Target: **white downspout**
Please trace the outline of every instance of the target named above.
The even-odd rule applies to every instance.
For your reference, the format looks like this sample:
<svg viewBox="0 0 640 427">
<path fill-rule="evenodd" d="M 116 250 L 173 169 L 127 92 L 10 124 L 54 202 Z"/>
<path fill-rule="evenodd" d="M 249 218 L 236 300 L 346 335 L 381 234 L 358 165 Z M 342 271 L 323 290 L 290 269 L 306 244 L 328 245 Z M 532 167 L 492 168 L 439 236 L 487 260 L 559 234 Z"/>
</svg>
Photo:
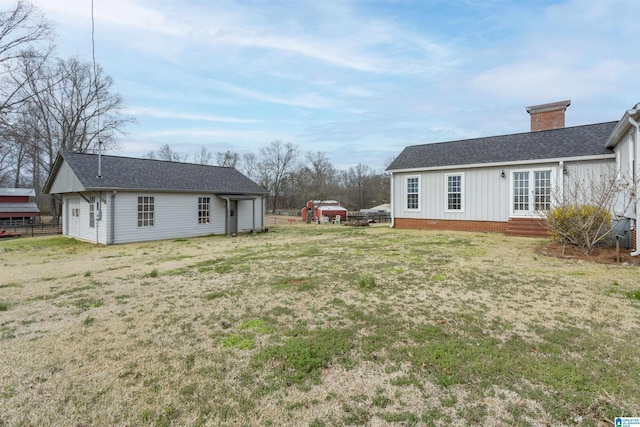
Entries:
<svg viewBox="0 0 640 427">
<path fill-rule="evenodd" d="M 638 190 L 637 186 L 638 182 L 638 177 L 640 169 L 639 165 L 640 141 L 640 134 L 639 123 L 634 120 L 631 116 L 633 111 L 634 115 L 639 110 L 635 109 L 629 112 L 629 117 L 628 119 L 630 124 L 635 127 L 634 163 L 635 174 L 633 174 L 636 182 L 633 183 L 635 191 L 636 205 L 635 209 L 636 213 L 635 223 L 636 241 L 636 250 L 630 253 L 631 256 L 636 256 L 640 255 L 640 233 L 639 229 L 640 219 L 640 196 L 637 194 Z"/>
<path fill-rule="evenodd" d="M 110 208 L 108 231 L 110 235 L 108 244 L 115 244 L 115 200 L 117 193 L 116 191 L 113 191 L 111 195 Z"/>
<path fill-rule="evenodd" d="M 559 177 L 557 178 L 558 186 L 558 196 L 559 200 L 555 200 L 555 203 L 563 203 L 564 201 L 565 193 L 564 195 L 565 165 L 563 160 L 559 161 Z"/>
<path fill-rule="evenodd" d="M 390 201 L 391 217 L 391 221 L 390 228 L 394 228 L 395 215 L 394 214 L 395 209 L 394 207 L 395 203 L 394 196 L 394 181 L 395 181 L 393 172 L 391 172 L 390 175 Z"/>
</svg>

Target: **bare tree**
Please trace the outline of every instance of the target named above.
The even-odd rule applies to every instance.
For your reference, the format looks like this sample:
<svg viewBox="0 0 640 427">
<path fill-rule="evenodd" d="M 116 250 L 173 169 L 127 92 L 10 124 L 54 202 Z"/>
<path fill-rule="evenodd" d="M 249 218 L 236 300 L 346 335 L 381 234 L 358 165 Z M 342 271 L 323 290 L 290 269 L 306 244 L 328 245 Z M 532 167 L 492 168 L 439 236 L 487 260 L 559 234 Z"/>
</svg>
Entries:
<svg viewBox="0 0 640 427">
<path fill-rule="evenodd" d="M 0 118 L 28 98 L 30 94 L 21 90 L 27 85 L 29 80 L 33 79 L 33 75 L 24 75 L 22 80 L 4 79 L 17 68 L 20 61 L 25 55 L 30 57 L 35 63 L 34 71 L 37 71 L 44 63 L 53 49 L 51 41 L 53 30 L 50 24 L 32 4 L 24 0 L 18 0 L 13 7 L 0 11 L 0 69 L 0 74 L 4 81 L 0 88 Z"/>
<path fill-rule="evenodd" d="M 26 79 L 26 84 L 20 91 L 27 99 L 13 115 L 14 121 L 11 125 L 17 133 L 27 137 L 43 167 L 43 173 L 48 174 L 58 151 L 71 150 L 79 152 L 95 152 L 100 142 L 105 149 L 116 147 L 116 135 L 122 132 L 122 127 L 134 120 L 119 114 L 124 107 L 122 96 L 111 92 L 113 80 L 102 72 L 101 67 L 96 67 L 98 74 L 94 75 L 94 69 L 90 63 L 74 58 L 59 60 L 54 64 L 40 67 L 38 59 L 30 56 L 23 56 L 20 61 L 20 68 L 11 73 L 15 83 Z"/>
<path fill-rule="evenodd" d="M 283 183 L 295 162 L 298 156 L 298 149 L 293 143 L 282 143 L 280 140 L 271 142 L 268 146 L 260 148 L 260 153 L 262 157 L 260 164 L 261 175 L 268 179 L 269 186 L 264 188 L 269 190 L 273 198 L 272 207 L 272 211 L 275 212 L 278 206 L 278 201 Z"/>
<path fill-rule="evenodd" d="M 212 152 L 205 147 L 203 146 L 200 151 L 200 152 L 194 155 L 194 163 L 199 164 L 205 165 L 209 165 L 211 164 L 213 159 L 213 155 Z"/>
<path fill-rule="evenodd" d="M 243 172 L 246 176 L 253 180 L 257 180 L 257 163 L 258 165 L 257 156 L 253 153 L 244 153 L 242 156 Z"/>
<path fill-rule="evenodd" d="M 323 200 L 335 196 L 337 186 L 335 169 L 326 155 L 321 152 L 307 152 L 305 155 L 305 163 L 299 166 L 297 170 L 291 174 L 290 185 L 297 196 L 296 204 L 300 205 L 308 200 L 313 199 Z"/>
<path fill-rule="evenodd" d="M 216 152 L 216 165 L 224 167 L 231 167 L 236 168 L 239 162 L 239 157 L 238 153 L 233 152 L 229 150 L 223 152 Z"/>
<path fill-rule="evenodd" d="M 349 168 L 349 169 L 345 174 L 345 178 L 347 186 L 350 190 L 349 192 L 351 203 L 355 205 L 357 209 L 361 209 L 369 205 L 370 199 L 366 194 L 367 190 L 366 184 L 372 172 L 369 166 L 359 163 L 358 165 Z"/>
<path fill-rule="evenodd" d="M 18 188 L 22 185 L 26 167 L 33 161 L 34 155 L 33 132 L 32 134 L 34 117 L 30 115 L 24 114 L 18 115 L 14 114 L 12 118 L 14 121 L 11 126 L 0 126 L 0 137 L 2 142 L 0 146 L 0 181 L 8 181 L 13 180 L 13 187 Z"/>
<path fill-rule="evenodd" d="M 14 153 L 27 154 L 28 161 L 15 163 L 17 180 L 23 172 L 23 167 L 31 170 L 31 181 L 38 195 L 45 178 L 50 172 L 58 151 L 71 150 L 79 152 L 94 152 L 100 144 L 106 149 L 116 146 L 116 136 L 122 132 L 122 127 L 134 119 L 119 114 L 124 106 L 121 96 L 110 91 L 113 84 L 112 79 L 103 73 L 101 67 L 94 68 L 91 63 L 72 58 L 41 65 L 38 58 L 25 54 L 18 61 L 19 67 L 12 70 L 11 79 L 15 83 L 25 82 L 18 93 L 25 101 L 12 111 L 5 123 L 5 129 L 11 129 L 7 133 L 13 136 Z M 51 213 L 55 219 L 57 206 L 52 198 Z"/>
<path fill-rule="evenodd" d="M 165 143 L 166 144 L 162 144 L 156 153 L 152 151 L 147 153 L 147 157 L 152 159 L 156 159 L 167 161 L 178 162 L 182 162 L 186 160 L 186 156 L 184 156 L 172 149 L 170 145 Z"/>
<path fill-rule="evenodd" d="M 9 160 L 11 152 L 10 153 L 11 146 L 7 144 L 3 145 L 0 145 L 0 187 L 4 187 L 8 186 L 11 178 L 11 172 L 10 164 Z"/>
</svg>

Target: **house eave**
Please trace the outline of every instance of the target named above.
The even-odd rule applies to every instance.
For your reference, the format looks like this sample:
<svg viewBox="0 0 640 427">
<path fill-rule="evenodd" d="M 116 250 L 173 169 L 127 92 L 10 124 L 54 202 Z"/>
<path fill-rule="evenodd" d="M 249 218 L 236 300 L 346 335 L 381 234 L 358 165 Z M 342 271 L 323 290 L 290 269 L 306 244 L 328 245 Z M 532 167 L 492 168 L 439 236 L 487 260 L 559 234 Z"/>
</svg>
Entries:
<svg viewBox="0 0 640 427">
<path fill-rule="evenodd" d="M 599 160 L 615 159 L 615 154 L 606 154 L 586 156 L 567 157 L 557 158 L 536 159 L 516 161 L 468 164 L 456 165 L 448 165 L 429 167 L 423 167 L 399 169 L 388 170 L 391 174 L 398 173 L 407 173 L 425 171 L 429 171 L 469 169 L 496 167 L 503 167 L 540 164 L 566 162 L 573 162 Z"/>
<path fill-rule="evenodd" d="M 623 116 L 616 125 L 614 129 L 611 133 L 606 142 L 605 146 L 608 148 L 613 148 L 621 138 L 623 134 L 627 132 L 627 131 L 631 126 L 629 119 L 631 118 L 637 121 L 640 119 L 640 102 L 631 109 L 626 111 Z"/>
<path fill-rule="evenodd" d="M 119 192 L 132 192 L 165 193 L 178 193 L 201 194 L 213 194 L 217 195 L 221 194 L 242 195 L 250 195 L 258 197 L 268 194 L 267 192 L 234 192 L 206 189 L 173 189 L 151 188 L 138 188 L 116 187 L 87 187 L 82 191 L 93 192 L 110 192 L 114 191 Z"/>
</svg>

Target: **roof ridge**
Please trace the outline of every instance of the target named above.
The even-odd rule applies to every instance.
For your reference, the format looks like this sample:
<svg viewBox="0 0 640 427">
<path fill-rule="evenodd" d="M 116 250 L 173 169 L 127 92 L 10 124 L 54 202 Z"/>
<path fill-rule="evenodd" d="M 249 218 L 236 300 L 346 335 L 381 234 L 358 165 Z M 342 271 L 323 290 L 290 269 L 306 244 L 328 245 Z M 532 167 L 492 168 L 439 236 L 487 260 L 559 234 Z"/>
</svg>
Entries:
<svg viewBox="0 0 640 427">
<path fill-rule="evenodd" d="M 155 159 L 140 157 L 121 156 L 117 155 L 107 154 L 101 154 L 102 157 L 106 157 L 118 159 L 132 160 L 147 161 L 169 163 L 169 164 L 188 165 L 219 168 L 230 169 L 237 169 L 230 166 L 225 166 L 204 164 L 189 162 L 175 161 L 163 159 Z M 80 155 L 93 156 L 98 156 L 98 153 L 92 153 L 76 152 L 67 150 L 63 150 L 62 154 Z"/>
<path fill-rule="evenodd" d="M 466 142 L 470 142 L 476 140 L 497 138 L 515 136 L 531 134 L 541 134 L 551 132 L 559 132 L 578 128 L 582 127 L 586 127 L 600 125 L 604 125 L 618 122 L 618 120 L 614 120 L 612 121 L 595 123 L 582 125 L 568 126 L 563 128 L 555 129 L 549 129 L 537 131 L 533 131 L 519 132 L 507 134 L 484 136 L 462 139 L 442 141 L 422 143 L 423 144 L 415 144 L 406 147 L 417 147 L 427 145 L 440 144 L 453 143 Z"/>
</svg>

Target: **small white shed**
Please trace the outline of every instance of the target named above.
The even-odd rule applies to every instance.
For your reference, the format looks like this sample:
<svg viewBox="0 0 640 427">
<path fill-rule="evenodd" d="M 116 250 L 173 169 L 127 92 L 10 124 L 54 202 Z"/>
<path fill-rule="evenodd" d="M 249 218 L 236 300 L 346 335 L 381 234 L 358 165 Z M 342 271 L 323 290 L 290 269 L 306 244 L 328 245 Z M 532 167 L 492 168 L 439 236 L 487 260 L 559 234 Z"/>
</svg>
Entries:
<svg viewBox="0 0 640 427">
<path fill-rule="evenodd" d="M 234 168 L 124 157 L 66 152 L 61 152 L 57 157 L 43 192 L 58 195 L 62 203 L 62 228 L 65 235 L 96 243 L 113 244 L 215 234 L 231 234 L 263 230 L 265 226 L 264 216 L 266 191 Z"/>
</svg>

